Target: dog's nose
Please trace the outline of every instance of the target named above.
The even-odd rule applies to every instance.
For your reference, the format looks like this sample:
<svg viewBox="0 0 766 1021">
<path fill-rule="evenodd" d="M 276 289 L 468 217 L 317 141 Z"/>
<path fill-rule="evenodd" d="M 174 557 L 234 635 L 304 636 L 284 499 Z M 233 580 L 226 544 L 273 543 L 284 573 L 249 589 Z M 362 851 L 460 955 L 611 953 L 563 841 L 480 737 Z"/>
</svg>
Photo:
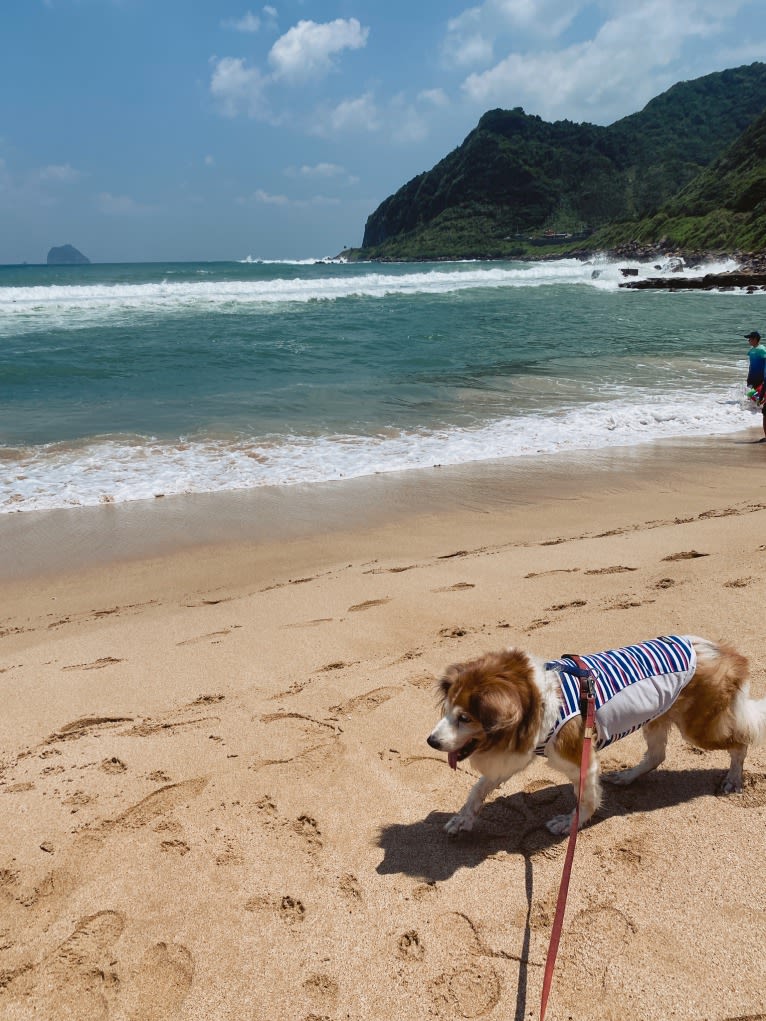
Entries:
<svg viewBox="0 0 766 1021">
<path fill-rule="evenodd" d="M 438 739 L 433 736 L 433 734 L 427 738 L 427 742 L 432 748 L 436 749 L 440 749 L 440 743 Z"/>
</svg>

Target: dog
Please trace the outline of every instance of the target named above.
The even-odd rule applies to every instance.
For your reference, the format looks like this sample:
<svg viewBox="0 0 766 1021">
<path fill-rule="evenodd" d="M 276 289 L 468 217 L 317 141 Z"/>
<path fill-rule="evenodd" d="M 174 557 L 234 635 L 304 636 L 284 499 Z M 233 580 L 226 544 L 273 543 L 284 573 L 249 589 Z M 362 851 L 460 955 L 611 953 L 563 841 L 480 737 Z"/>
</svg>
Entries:
<svg viewBox="0 0 766 1021">
<path fill-rule="evenodd" d="M 728 750 L 731 764 L 720 787 L 722 794 L 742 791 L 743 765 L 749 744 L 766 741 L 766 698 L 757 701 L 749 697 L 748 660 L 732 647 L 696 636 L 666 636 L 627 647 L 580 657 L 595 679 L 596 711 L 593 747 L 580 808 L 579 826 L 588 822 L 600 805 L 602 792 L 598 750 L 641 727 L 647 751 L 638 765 L 603 778 L 625 786 L 664 762 L 669 729 L 674 723 L 689 743 L 703 750 Z M 427 739 L 432 748 L 447 752 L 450 767 L 467 758 L 481 777 L 470 792 L 462 809 L 446 823 L 445 830 L 453 836 L 472 829 L 486 796 L 541 754 L 571 781 L 577 798 L 584 730 L 579 704 L 579 673 L 576 663 L 568 656 L 548 662 L 519 648 L 512 647 L 448 667 L 438 684 L 443 715 Z M 551 818 L 546 825 L 556 836 L 568 833 L 575 812 Z"/>
</svg>

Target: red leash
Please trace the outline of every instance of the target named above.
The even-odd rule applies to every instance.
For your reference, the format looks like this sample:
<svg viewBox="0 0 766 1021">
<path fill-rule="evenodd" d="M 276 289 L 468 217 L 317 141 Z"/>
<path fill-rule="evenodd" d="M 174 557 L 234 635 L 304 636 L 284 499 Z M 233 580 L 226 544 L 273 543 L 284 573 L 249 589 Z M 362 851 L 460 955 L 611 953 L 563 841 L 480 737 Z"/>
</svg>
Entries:
<svg viewBox="0 0 766 1021">
<path fill-rule="evenodd" d="M 590 765 L 592 740 L 594 732 L 595 710 L 594 680 L 592 672 L 578 656 L 569 655 L 565 658 L 573 660 L 583 673 L 580 678 L 580 702 L 585 724 L 577 801 L 573 815 L 568 845 L 563 870 L 544 973 L 541 1000 L 540 1021 L 544 1021 L 547 1005 L 563 923 L 570 878 L 579 826 L 580 806 L 583 795 L 586 776 Z"/>
</svg>

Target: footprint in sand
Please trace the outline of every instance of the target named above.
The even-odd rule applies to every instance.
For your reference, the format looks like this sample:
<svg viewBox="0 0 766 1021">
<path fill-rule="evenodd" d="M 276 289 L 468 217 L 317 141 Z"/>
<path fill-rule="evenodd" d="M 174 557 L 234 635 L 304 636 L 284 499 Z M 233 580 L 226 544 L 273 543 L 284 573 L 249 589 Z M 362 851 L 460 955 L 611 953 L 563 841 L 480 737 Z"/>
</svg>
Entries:
<svg viewBox="0 0 766 1021">
<path fill-rule="evenodd" d="M 310 620 L 282 625 L 282 627 L 290 629 L 314 627 L 326 623 L 331 623 L 334 618 L 319 618 Z"/>
<path fill-rule="evenodd" d="M 361 886 L 356 876 L 351 873 L 345 873 L 340 878 L 338 885 L 339 891 L 349 903 L 356 904 L 360 903 L 363 899 Z"/>
<path fill-rule="evenodd" d="M 334 1007 L 338 999 L 339 993 L 338 983 L 330 976 L 326 974 L 312 974 L 303 982 L 303 989 L 315 1006 L 326 1009 Z"/>
<path fill-rule="evenodd" d="M 400 693 L 402 689 L 397 686 L 388 686 L 378 688 L 352 698 L 344 703 L 330 707 L 331 711 L 339 715 L 348 716 L 357 713 L 371 711 Z"/>
<path fill-rule="evenodd" d="M 654 584 L 654 588 L 659 590 L 668 589 L 675 586 L 676 583 L 674 579 L 670 578 L 661 578 Z"/>
<path fill-rule="evenodd" d="M 663 557 L 662 562 L 673 562 L 700 558 L 708 556 L 709 554 L 694 550 L 683 551 Z"/>
<path fill-rule="evenodd" d="M 434 1008 L 438 1016 L 448 1018 L 478 1018 L 489 1014 L 499 1003 L 502 992 L 501 980 L 491 963 L 492 952 L 483 944 L 475 925 L 468 916 L 458 912 L 449 912 L 434 919 L 434 940 L 438 948 L 429 943 L 429 956 L 433 953 L 444 957 L 445 950 L 451 965 L 429 984 L 429 988 Z"/>
<path fill-rule="evenodd" d="M 547 626 L 551 624 L 551 620 L 546 618 L 539 618 L 534 620 L 524 628 L 525 632 L 531 632 Z"/>
<path fill-rule="evenodd" d="M 109 666 L 123 662 L 124 660 L 110 656 L 106 656 L 87 663 L 62 666 L 62 671 L 82 670 L 87 670 L 102 669 Z"/>
<path fill-rule="evenodd" d="M 474 583 L 460 582 L 452 585 L 438 588 L 432 590 L 433 593 L 442 593 L 459 591 L 470 590 L 476 587 Z"/>
<path fill-rule="evenodd" d="M 614 565 L 614 566 L 585 570 L 585 575 L 604 575 L 628 572 L 636 571 L 638 568 L 622 565 Z"/>
<path fill-rule="evenodd" d="M 312 857 L 323 849 L 323 841 L 318 821 L 308 814 L 302 814 L 298 818 L 291 820 L 281 816 L 275 803 L 269 795 L 265 795 L 255 804 L 256 814 L 263 829 L 276 835 L 283 833 L 296 838 L 305 851 Z"/>
<path fill-rule="evenodd" d="M 281 919 L 289 925 L 293 925 L 301 923 L 305 919 L 306 910 L 304 904 L 298 899 L 287 895 L 282 897 L 278 908 L 278 912 Z"/>
<path fill-rule="evenodd" d="M 209 633 L 187 639 L 176 643 L 176 646 L 179 647 L 196 644 L 201 642 L 208 641 L 212 644 L 218 644 L 222 638 L 228 636 L 234 630 L 243 626 L 241 625 L 233 625 L 233 626 Z"/>
<path fill-rule="evenodd" d="M 421 690 L 435 690 L 436 684 L 436 679 L 435 675 L 428 673 L 419 673 L 409 678 L 407 683 Z"/>
<path fill-rule="evenodd" d="M 378 606 L 384 605 L 391 601 L 390 598 L 384 598 L 380 599 L 367 600 L 361 603 L 352 605 L 348 608 L 348 612 L 357 612 L 366 610 Z"/>
<path fill-rule="evenodd" d="M 119 980 L 114 970 L 115 956 L 114 945 L 121 935 L 125 924 L 123 916 L 117 912 L 106 910 L 80 919 L 70 936 L 40 964 L 22 967 L 0 988 L 3 998 L 9 997 L 11 1002 L 25 1000 L 33 993 L 41 1018 L 66 1018 L 72 1021 L 106 1021 L 119 987 Z"/>
<path fill-rule="evenodd" d="M 244 909 L 249 912 L 262 912 L 266 911 L 275 913 L 283 923 L 291 927 L 301 924 L 306 916 L 306 908 L 301 900 L 290 895 L 284 895 L 279 900 L 266 896 L 254 896 L 245 903 Z"/>
<path fill-rule="evenodd" d="M 129 1021 L 168 1021 L 179 1016 L 183 1004 L 191 988 L 195 970 L 193 956 L 187 947 L 178 943 L 158 942 L 149 948 L 142 957 L 136 979 L 138 991 L 135 1009 L 128 1015 Z"/>
<path fill-rule="evenodd" d="M 42 744 L 46 745 L 65 740 L 77 739 L 84 736 L 89 735 L 98 729 L 132 721 L 133 717 L 114 716 L 116 717 L 84 717 L 66 724 L 45 740 Z"/>
<path fill-rule="evenodd" d="M 149 795 L 112 819 L 104 820 L 95 828 L 94 832 L 105 833 L 115 830 L 129 830 L 141 828 L 169 814 L 178 806 L 198 796 L 204 789 L 208 781 L 206 776 L 163 787 Z"/>
<path fill-rule="evenodd" d="M 185 856 L 190 851 L 190 847 L 185 841 L 178 839 L 173 839 L 169 840 L 163 840 L 160 845 L 161 852 L 181 857 Z"/>
<path fill-rule="evenodd" d="M 651 604 L 655 601 L 652 599 L 638 599 L 627 596 L 610 601 L 604 603 L 604 608 L 608 610 L 627 610 Z"/>
<path fill-rule="evenodd" d="M 298 817 L 291 825 L 291 829 L 301 840 L 306 849 L 312 857 L 323 848 L 323 841 L 317 820 L 305 814 Z"/>
<path fill-rule="evenodd" d="M 588 605 L 585 600 L 578 599 L 567 603 L 555 604 L 546 608 L 546 612 L 557 611 L 561 611 L 572 608 L 578 608 Z"/>
<path fill-rule="evenodd" d="M 342 661 L 336 661 L 317 668 L 316 672 L 318 673 L 329 672 L 344 669 L 356 665 L 359 661 L 352 661 L 348 662 L 340 660 Z"/>
<path fill-rule="evenodd" d="M 459 626 L 446 627 L 439 630 L 438 635 L 443 638 L 456 638 L 463 637 L 470 633 L 471 629 L 465 627 Z"/>
<path fill-rule="evenodd" d="M 397 942 L 397 954 L 400 958 L 409 962 L 414 962 L 421 961 L 426 953 L 416 930 L 410 930 L 400 936 Z"/>
<path fill-rule="evenodd" d="M 610 980 L 610 962 L 616 958 L 630 960 L 632 947 L 638 938 L 638 927 L 626 914 L 610 905 L 592 905 L 573 916 L 567 926 L 567 939 L 574 952 L 559 958 L 560 977 L 556 979 L 573 997 L 588 996 L 594 988 L 605 990 L 615 987 Z"/>
</svg>

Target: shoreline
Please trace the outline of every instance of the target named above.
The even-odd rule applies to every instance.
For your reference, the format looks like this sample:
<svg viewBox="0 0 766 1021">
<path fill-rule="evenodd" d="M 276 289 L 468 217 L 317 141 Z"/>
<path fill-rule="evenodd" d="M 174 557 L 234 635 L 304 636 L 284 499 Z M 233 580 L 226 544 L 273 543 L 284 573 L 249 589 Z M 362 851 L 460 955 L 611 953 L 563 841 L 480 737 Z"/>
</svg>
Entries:
<svg viewBox="0 0 766 1021">
<path fill-rule="evenodd" d="M 386 473 L 333 482 L 182 495 L 113 504 L 10 513 L 0 516 L 0 581 L 11 581 L 160 556 L 186 550 L 309 540 L 317 535 L 401 526 L 438 513 L 441 508 L 470 516 L 472 507 L 485 516 L 523 507 L 567 500 L 580 487 L 593 487 L 618 478 L 621 485 L 639 488 L 656 479 L 662 486 L 695 476 L 707 466 L 749 469 L 748 449 L 761 435 L 753 429 L 697 439 L 668 438 L 633 446 L 473 462 L 462 465 Z"/>
</svg>

